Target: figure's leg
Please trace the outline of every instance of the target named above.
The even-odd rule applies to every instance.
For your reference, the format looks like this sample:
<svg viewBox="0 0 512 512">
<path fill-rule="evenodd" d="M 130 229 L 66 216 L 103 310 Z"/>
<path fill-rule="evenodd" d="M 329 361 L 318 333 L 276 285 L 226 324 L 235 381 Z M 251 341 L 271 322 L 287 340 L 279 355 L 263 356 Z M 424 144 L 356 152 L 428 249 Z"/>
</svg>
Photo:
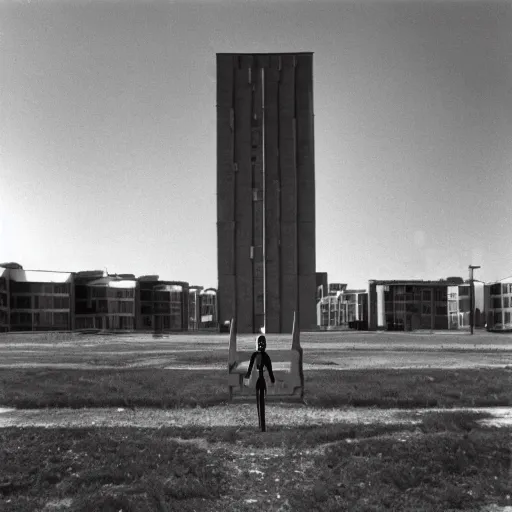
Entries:
<svg viewBox="0 0 512 512">
<path fill-rule="evenodd" d="M 260 388 L 260 383 L 258 379 L 256 386 L 256 398 L 258 417 L 258 423 L 259 429 L 261 426 L 261 419 L 260 402 L 259 398 Z"/>
<path fill-rule="evenodd" d="M 265 418 L 265 402 L 266 386 L 262 386 L 260 390 L 260 407 L 259 405 L 260 410 L 261 422 L 260 420 L 261 431 L 264 432 L 266 431 Z"/>
</svg>

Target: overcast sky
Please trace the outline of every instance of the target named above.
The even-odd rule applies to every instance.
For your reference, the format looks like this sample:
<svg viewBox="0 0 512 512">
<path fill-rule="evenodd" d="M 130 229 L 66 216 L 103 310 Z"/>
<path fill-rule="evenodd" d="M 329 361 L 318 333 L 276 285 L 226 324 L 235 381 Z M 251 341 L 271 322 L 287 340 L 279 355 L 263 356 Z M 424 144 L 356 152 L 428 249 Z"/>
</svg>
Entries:
<svg viewBox="0 0 512 512">
<path fill-rule="evenodd" d="M 314 51 L 314 85 L 317 225 L 317 271 L 328 271 L 330 282 L 345 282 L 351 287 L 366 287 L 368 279 L 433 279 L 456 275 L 466 277 L 469 263 L 483 266 L 474 276 L 489 282 L 512 274 L 512 12 L 510 3 L 444 2 L 413 2 L 229 1 L 182 2 L 116 1 L 1 1 L 0 10 L 0 261 L 17 261 L 27 268 L 66 270 L 107 269 L 111 273 L 153 274 L 206 286 L 217 286 L 216 225 L 216 188 L 215 53 Z"/>
</svg>

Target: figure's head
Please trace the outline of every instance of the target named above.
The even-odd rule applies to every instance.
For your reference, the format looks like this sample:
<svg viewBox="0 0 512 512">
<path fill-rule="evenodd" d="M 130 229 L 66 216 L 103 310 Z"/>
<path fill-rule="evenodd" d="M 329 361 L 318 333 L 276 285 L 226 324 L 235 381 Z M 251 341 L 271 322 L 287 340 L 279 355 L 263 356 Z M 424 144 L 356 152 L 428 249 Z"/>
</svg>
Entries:
<svg viewBox="0 0 512 512">
<path fill-rule="evenodd" d="M 257 350 L 260 351 L 265 351 L 266 347 L 266 339 L 264 335 L 260 335 L 257 339 Z"/>
</svg>

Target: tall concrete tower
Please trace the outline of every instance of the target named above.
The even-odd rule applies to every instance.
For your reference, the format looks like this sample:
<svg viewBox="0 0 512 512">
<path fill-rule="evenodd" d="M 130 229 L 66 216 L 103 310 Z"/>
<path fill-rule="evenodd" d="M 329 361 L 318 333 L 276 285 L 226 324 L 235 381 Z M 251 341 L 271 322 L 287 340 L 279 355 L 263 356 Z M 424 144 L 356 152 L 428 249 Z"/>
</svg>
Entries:
<svg viewBox="0 0 512 512">
<path fill-rule="evenodd" d="M 315 298 L 316 286 L 314 133 L 313 96 L 313 53 L 281 54 L 217 54 L 217 205 L 219 321 L 223 322 L 236 316 L 238 332 L 256 333 L 264 326 L 267 333 L 291 333 L 294 311 L 298 311 L 301 329 L 312 329 L 316 324 Z"/>
</svg>

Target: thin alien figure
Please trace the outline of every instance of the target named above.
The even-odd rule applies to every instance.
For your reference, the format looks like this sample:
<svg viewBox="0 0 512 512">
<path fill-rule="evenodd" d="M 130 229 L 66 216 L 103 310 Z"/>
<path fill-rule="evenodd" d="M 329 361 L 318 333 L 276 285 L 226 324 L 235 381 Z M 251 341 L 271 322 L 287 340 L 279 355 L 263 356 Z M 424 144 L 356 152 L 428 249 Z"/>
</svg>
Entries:
<svg viewBox="0 0 512 512">
<path fill-rule="evenodd" d="M 252 354 L 247 372 L 244 378 L 249 380 L 254 363 L 256 362 L 256 369 L 260 372 L 256 384 L 256 398 L 259 423 L 262 433 L 266 431 L 265 418 L 265 397 L 267 390 L 266 382 L 264 376 L 264 369 L 267 368 L 272 384 L 275 384 L 275 378 L 273 373 L 271 360 L 266 350 L 266 339 L 264 335 L 260 335 L 257 340 L 257 351 Z"/>
</svg>

